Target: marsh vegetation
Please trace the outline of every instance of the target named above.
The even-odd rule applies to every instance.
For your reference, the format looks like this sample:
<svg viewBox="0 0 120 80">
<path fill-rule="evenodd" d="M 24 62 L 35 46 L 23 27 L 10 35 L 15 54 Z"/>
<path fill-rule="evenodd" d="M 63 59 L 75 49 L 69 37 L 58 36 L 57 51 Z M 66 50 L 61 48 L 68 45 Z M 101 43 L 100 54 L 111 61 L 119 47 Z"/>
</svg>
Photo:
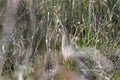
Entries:
<svg viewBox="0 0 120 80">
<path fill-rule="evenodd" d="M 0 0 L 0 80 L 119 80 L 120 78 L 120 20 L 120 0 Z"/>
</svg>

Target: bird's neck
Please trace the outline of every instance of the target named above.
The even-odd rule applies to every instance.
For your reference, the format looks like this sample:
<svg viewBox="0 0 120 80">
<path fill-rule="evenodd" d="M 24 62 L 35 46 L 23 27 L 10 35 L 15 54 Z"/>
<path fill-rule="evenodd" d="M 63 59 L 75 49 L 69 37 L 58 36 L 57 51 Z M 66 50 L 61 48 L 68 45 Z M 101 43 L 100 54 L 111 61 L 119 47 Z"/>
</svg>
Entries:
<svg viewBox="0 0 120 80">
<path fill-rule="evenodd" d="M 63 48 L 70 45 L 70 41 L 69 36 L 66 32 L 64 34 L 63 32 L 62 39 L 62 48 Z"/>
</svg>

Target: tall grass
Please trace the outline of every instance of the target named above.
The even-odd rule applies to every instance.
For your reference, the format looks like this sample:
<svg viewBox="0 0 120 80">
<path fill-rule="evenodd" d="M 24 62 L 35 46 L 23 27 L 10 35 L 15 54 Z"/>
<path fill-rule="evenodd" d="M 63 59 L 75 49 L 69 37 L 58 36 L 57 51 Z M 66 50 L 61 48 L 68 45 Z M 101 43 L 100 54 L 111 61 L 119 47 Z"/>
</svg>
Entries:
<svg viewBox="0 0 120 80">
<path fill-rule="evenodd" d="M 106 74 L 106 77 L 110 76 L 109 80 L 113 78 L 117 79 L 115 76 L 119 74 L 119 70 L 120 62 L 119 56 L 120 50 L 119 51 L 120 45 L 120 1 L 118 0 L 0 0 L 0 44 L 1 48 L 0 57 L 3 57 L 3 59 L 1 58 L 0 64 L 2 64 L 0 67 L 2 69 L 0 72 L 2 75 L 2 73 L 6 74 L 10 74 L 10 79 L 12 76 L 12 80 L 16 80 L 17 76 L 21 75 L 25 78 L 29 80 L 33 78 L 30 77 L 34 77 L 35 80 L 46 80 L 45 77 L 56 80 L 68 80 L 72 75 L 73 79 L 71 80 L 79 80 L 79 79 L 76 72 L 77 69 L 79 73 L 79 70 L 78 65 L 76 65 L 68 61 L 68 62 L 63 63 L 63 58 L 61 54 L 62 42 L 62 28 L 66 28 L 66 32 L 68 33 L 70 39 L 70 43 L 74 45 L 76 47 L 80 47 L 80 49 L 86 47 L 95 47 L 95 49 L 99 49 L 102 54 L 102 56 L 104 56 L 112 61 L 115 66 L 115 69 L 113 70 L 114 74 Z M 56 73 L 52 72 L 52 78 L 48 75 L 47 71 L 52 70 L 50 65 L 55 65 L 53 71 L 57 68 L 57 70 L 61 70 L 60 72 L 58 71 Z M 4 50 L 9 52 L 5 52 L 5 55 L 2 54 Z M 84 51 L 87 51 L 89 54 L 90 50 L 88 49 Z M 43 79 L 40 79 L 39 76 L 43 76 Z M 10 43 L 12 45 L 6 45 L 6 43 Z M 74 67 L 73 71 L 69 68 Z M 15 63 L 11 63 L 9 60 L 13 61 Z M 47 69 L 43 67 L 47 66 L 48 66 Z M 98 70 L 97 75 L 100 75 Z M 58 76 L 57 79 L 53 77 L 57 76 Z M 22 69 L 23 73 L 20 73 Z M 19 77 L 18 80 L 22 80 Z M 101 75 L 101 79 L 104 79 L 103 78 Z M 67 65 L 67 69 L 66 71 L 66 67 Z M 18 74 L 18 75 L 14 75 L 14 74 Z M 82 80 L 86 80 L 85 78 Z M 8 78 L 4 75 L 1 76 L 4 76 Z M 100 80 L 100 79 L 99 77 L 98 80 Z M 14 58 L 14 60 L 11 59 Z M 4 48 L 5 45 L 5 50 Z M 37 70 L 36 68 L 37 65 Z"/>
</svg>

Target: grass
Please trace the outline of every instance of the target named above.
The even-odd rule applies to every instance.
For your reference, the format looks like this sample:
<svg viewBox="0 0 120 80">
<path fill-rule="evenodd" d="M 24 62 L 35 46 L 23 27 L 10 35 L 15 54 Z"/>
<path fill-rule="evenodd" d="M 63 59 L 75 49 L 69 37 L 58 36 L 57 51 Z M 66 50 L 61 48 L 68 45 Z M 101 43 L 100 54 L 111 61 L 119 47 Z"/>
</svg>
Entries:
<svg viewBox="0 0 120 80">
<path fill-rule="evenodd" d="M 116 54 L 108 51 L 107 53 L 105 52 L 107 49 L 116 50 L 120 48 L 120 9 L 119 4 L 120 6 L 120 1 L 118 0 L 67 0 L 36 0 L 36 2 L 31 6 L 26 2 L 25 1 L 21 1 L 19 2 L 19 6 L 15 18 L 16 22 L 13 34 L 14 34 L 13 39 L 13 45 L 12 52 L 13 52 L 11 56 L 15 56 L 15 62 L 18 63 L 22 62 L 21 58 L 24 58 L 27 52 L 27 48 L 32 44 L 32 48 L 31 48 L 34 54 L 31 58 L 32 62 L 32 65 L 29 64 L 27 65 L 33 68 L 37 65 L 45 64 L 45 61 L 41 62 L 43 58 L 43 56 L 47 53 L 51 53 L 48 49 L 52 50 L 54 54 L 53 55 L 61 56 L 60 52 L 61 48 L 61 33 L 60 35 L 59 30 L 57 27 L 60 25 L 55 22 L 58 20 L 55 15 L 55 13 L 58 15 L 63 24 L 67 28 L 70 38 L 71 43 L 80 47 L 86 47 L 90 46 L 95 47 L 101 51 L 103 55 L 108 55 L 105 57 L 115 57 L 112 55 Z M 0 0 L 0 25 L 4 25 L 3 24 L 5 17 L 5 12 L 7 9 L 7 0 Z M 64 66 L 65 69 L 75 72 L 80 70 L 75 66 L 74 66 L 72 62 L 68 60 L 68 61 L 63 64 L 61 63 L 60 65 Z M 119 74 L 119 70 L 114 70 L 113 72 L 115 72 L 114 76 L 112 80 L 119 80 L 119 76 L 116 76 Z M 26 75 L 28 79 L 32 72 L 28 69 L 26 73 Z M 0 38 L 4 37 L 1 32 L 4 31 L 3 28 L 0 28 Z M 31 40 L 32 35 L 34 37 L 33 42 L 33 44 Z M 59 80 L 65 80 L 62 76 Z M 29 8 L 33 9 L 33 14 L 32 11 L 31 13 Z M 117 60 L 116 62 L 118 62 L 113 64 L 120 64 Z M 56 57 L 61 59 L 62 62 L 62 57 Z M 48 40 L 48 42 L 46 45 L 46 40 Z M 8 63 L 9 66 L 12 63 Z M 119 65 L 117 65 L 118 69 L 119 69 Z M 33 16 L 31 19 L 31 15 Z M 1 46 L 2 42 L 0 42 Z M 113 61 L 115 60 L 110 60 Z"/>
</svg>

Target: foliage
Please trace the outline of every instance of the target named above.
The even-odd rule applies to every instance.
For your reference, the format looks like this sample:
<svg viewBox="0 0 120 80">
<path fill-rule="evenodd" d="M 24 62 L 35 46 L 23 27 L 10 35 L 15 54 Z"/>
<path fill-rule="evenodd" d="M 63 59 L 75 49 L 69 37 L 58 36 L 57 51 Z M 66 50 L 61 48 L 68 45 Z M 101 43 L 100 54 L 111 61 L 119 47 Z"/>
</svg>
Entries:
<svg viewBox="0 0 120 80">
<path fill-rule="evenodd" d="M 13 38 L 13 52 L 11 56 L 15 56 L 15 60 L 14 64 L 22 62 L 22 60 L 27 53 L 27 49 L 29 48 L 30 44 L 32 44 L 32 49 L 33 55 L 31 56 L 33 67 L 36 65 L 41 64 L 39 60 L 42 60 L 38 58 L 40 57 L 41 58 L 45 54 L 49 52 L 48 48 L 50 48 L 55 53 L 59 53 L 58 51 L 62 50 L 61 49 L 61 33 L 58 31 L 62 28 L 58 26 L 57 21 L 59 21 L 55 14 L 59 17 L 62 24 L 66 27 L 70 37 L 70 41 L 71 43 L 80 47 L 94 46 L 102 52 L 103 52 L 103 55 L 107 55 L 105 51 L 109 48 L 115 49 L 119 49 L 120 47 L 120 0 L 36 0 L 33 7 L 32 5 L 31 7 L 35 13 L 33 16 L 37 19 L 33 19 L 33 17 L 31 17 L 31 14 L 30 9 L 28 3 L 24 0 L 20 0 L 19 5 L 17 12 L 16 21 Z M 1 25 L 2 25 L 4 21 L 6 8 L 7 4 L 7 0 L 0 0 L 0 38 L 3 37 L 1 32 L 4 31 Z M 80 70 L 76 65 L 76 63 L 71 61 L 72 60 L 68 60 L 63 64 L 65 68 L 66 69 L 75 72 Z M 120 72 L 119 70 L 113 75 L 113 80 L 119 80 L 118 76 L 119 77 Z M 32 72 L 31 73 L 29 69 L 28 68 L 26 74 L 28 79 Z M 12 59 L 8 61 L 7 62 L 7 66 L 11 64 L 11 65 L 14 63 L 11 63 Z M 0 41 L 0 46 L 2 46 L 2 38 Z M 114 53 L 110 54 L 108 54 L 108 57 L 113 55 Z M 59 80 L 64 80 L 64 78 L 63 78 Z M 34 20 L 32 22 L 31 18 L 32 19 Z M 47 41 L 49 42 L 47 44 L 46 40 Z"/>
</svg>

